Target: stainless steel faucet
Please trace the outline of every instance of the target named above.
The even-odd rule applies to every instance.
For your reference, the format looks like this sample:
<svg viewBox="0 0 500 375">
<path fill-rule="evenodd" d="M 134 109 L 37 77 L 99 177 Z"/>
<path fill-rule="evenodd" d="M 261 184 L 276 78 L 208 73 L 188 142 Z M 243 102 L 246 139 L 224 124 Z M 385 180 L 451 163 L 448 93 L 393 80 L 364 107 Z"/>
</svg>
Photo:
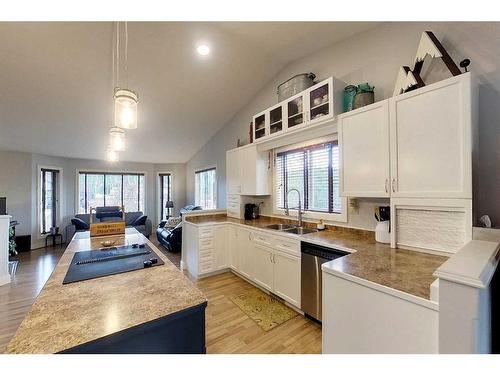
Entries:
<svg viewBox="0 0 500 375">
<path fill-rule="evenodd" d="M 302 212 L 301 201 L 301 194 L 299 190 L 294 188 L 288 190 L 287 195 L 285 211 L 285 215 L 289 216 L 288 197 L 289 193 L 293 191 L 296 191 L 298 195 L 298 226 L 301 227 L 302 227 L 302 214 L 305 212 Z"/>
</svg>

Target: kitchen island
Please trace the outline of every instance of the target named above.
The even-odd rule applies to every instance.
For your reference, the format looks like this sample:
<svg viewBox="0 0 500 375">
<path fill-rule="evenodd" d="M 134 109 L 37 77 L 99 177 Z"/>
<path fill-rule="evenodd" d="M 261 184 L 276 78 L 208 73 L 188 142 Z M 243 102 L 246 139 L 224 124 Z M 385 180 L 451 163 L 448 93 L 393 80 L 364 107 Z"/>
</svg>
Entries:
<svg viewBox="0 0 500 375">
<path fill-rule="evenodd" d="M 63 285 L 63 280 L 73 257 L 76 252 L 101 248 L 102 237 L 90 238 L 89 232 L 77 232 L 35 302 L 6 349 L 7 353 L 205 353 L 205 309 L 207 301 L 204 295 L 151 242 L 133 228 L 127 228 L 125 235 L 112 237 L 118 241 L 116 245 L 144 243 L 151 247 L 163 261 L 164 265 Z"/>
</svg>

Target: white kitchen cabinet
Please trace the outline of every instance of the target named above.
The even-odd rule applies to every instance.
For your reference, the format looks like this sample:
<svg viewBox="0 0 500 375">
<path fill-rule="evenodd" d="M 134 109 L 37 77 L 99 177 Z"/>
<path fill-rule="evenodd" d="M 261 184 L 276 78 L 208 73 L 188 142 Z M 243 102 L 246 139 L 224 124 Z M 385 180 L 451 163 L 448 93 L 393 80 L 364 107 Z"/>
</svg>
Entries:
<svg viewBox="0 0 500 375">
<path fill-rule="evenodd" d="M 268 152 L 258 152 L 256 145 L 253 144 L 239 149 L 240 170 L 242 171 L 241 176 L 241 194 L 254 196 L 270 194 L 270 180 L 269 180 L 271 164 L 270 156 Z"/>
<path fill-rule="evenodd" d="M 338 125 L 338 137 L 340 154 L 341 196 L 352 197 L 390 197 L 390 191 L 389 117 L 388 100 L 384 100 L 350 112 L 345 113 L 339 116 Z"/>
<path fill-rule="evenodd" d="M 257 140 L 264 137 L 270 133 L 268 133 L 269 123 L 269 114 L 268 110 L 267 110 L 258 114 L 253 117 L 253 122 L 254 140 L 258 141 Z"/>
<path fill-rule="evenodd" d="M 226 245 L 228 229 L 226 225 L 219 225 L 214 227 L 213 255 L 213 270 L 216 271 L 228 268 L 229 262 L 228 249 Z"/>
<path fill-rule="evenodd" d="M 301 261 L 300 257 L 294 256 L 278 251 L 274 251 L 273 255 L 274 267 L 273 272 L 274 276 L 273 281 L 273 289 L 275 294 L 290 303 L 300 308 L 301 306 Z"/>
<path fill-rule="evenodd" d="M 238 244 L 237 227 L 232 225 L 227 225 L 227 232 L 226 243 L 227 253 L 229 260 L 229 267 L 234 270 L 236 270 L 239 268 L 238 255 L 238 250 L 239 246 Z"/>
<path fill-rule="evenodd" d="M 237 218 L 239 219 L 243 217 L 243 207 L 241 199 L 241 196 L 238 194 L 227 194 L 226 199 L 226 207 L 227 215 L 228 217 Z"/>
<path fill-rule="evenodd" d="M 466 73 L 389 99 L 391 171 L 391 195 L 395 197 L 432 198 L 472 198 L 471 166 L 472 144 L 472 127 L 475 122 L 472 103 L 470 73 Z"/>
<path fill-rule="evenodd" d="M 310 125 L 322 121 L 333 118 L 334 114 L 333 78 L 331 77 L 320 82 L 309 88 L 305 92 L 306 116 L 306 122 Z"/>
<path fill-rule="evenodd" d="M 229 260 L 227 242 L 227 225 L 205 226 L 198 227 L 188 222 L 183 222 L 183 241 L 182 246 L 183 262 L 189 273 L 195 277 L 202 277 L 221 270 L 227 269 Z"/>
<path fill-rule="evenodd" d="M 253 279 L 253 273 L 254 265 L 252 251 L 252 246 L 250 238 L 250 231 L 246 229 L 242 228 L 238 228 L 238 232 L 237 234 L 238 240 L 238 244 L 237 248 L 238 254 L 239 266 L 238 270 L 242 275 L 251 280 Z"/>
<path fill-rule="evenodd" d="M 441 198 L 472 198 L 472 153 L 473 131 L 476 121 L 474 102 L 476 98 L 472 90 L 470 72 L 394 97 L 339 116 L 339 136 L 341 175 L 341 196 L 372 197 Z"/>
<path fill-rule="evenodd" d="M 268 290 L 273 290 L 273 276 L 274 272 L 273 255 L 273 249 L 264 245 L 258 244 L 260 243 L 253 242 L 251 251 L 255 266 L 252 279 L 255 283 Z"/>
<path fill-rule="evenodd" d="M 241 190 L 240 173 L 240 154 L 238 149 L 234 149 L 226 152 L 226 190 L 227 194 L 240 194 Z"/>
</svg>

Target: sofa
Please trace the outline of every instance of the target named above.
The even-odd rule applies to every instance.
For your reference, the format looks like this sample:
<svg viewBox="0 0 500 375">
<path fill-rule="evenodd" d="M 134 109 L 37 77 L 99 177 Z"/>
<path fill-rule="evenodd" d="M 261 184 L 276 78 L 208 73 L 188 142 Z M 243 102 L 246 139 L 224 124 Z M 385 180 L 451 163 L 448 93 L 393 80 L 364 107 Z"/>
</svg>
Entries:
<svg viewBox="0 0 500 375">
<path fill-rule="evenodd" d="M 152 232 L 152 222 L 148 217 L 143 225 L 132 225 L 133 222 L 138 218 L 143 215 L 143 212 L 139 211 L 135 212 L 125 212 L 125 222 L 127 227 L 133 227 L 141 233 L 148 238 Z M 77 230 L 75 226 L 71 223 L 65 227 L 66 242 L 70 241 L 75 233 L 75 232 L 79 231 L 83 231 L 86 229 Z M 101 219 L 97 218 L 96 214 L 92 214 L 94 223 L 101 222 L 122 220 L 119 218 L 112 218 L 106 217 Z M 76 214 L 74 218 L 80 219 L 86 223 L 86 224 L 90 224 L 90 214 Z"/>
<path fill-rule="evenodd" d="M 157 238 L 159 243 L 165 247 L 169 251 L 175 253 L 181 251 L 182 245 L 182 221 L 173 228 L 166 227 L 167 222 L 166 220 L 160 222 L 156 232 Z M 199 206 L 189 205 L 184 207 L 180 211 L 180 216 L 187 212 L 203 209 Z"/>
</svg>

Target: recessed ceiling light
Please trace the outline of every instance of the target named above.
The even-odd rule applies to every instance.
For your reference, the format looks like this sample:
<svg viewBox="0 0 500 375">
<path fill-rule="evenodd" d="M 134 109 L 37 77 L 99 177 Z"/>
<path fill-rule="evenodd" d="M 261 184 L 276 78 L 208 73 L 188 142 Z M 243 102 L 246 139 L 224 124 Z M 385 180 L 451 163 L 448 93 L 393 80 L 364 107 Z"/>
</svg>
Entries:
<svg viewBox="0 0 500 375">
<path fill-rule="evenodd" d="M 207 45 L 203 44 L 197 47 L 197 51 L 200 55 L 205 56 L 209 54 L 210 53 L 210 49 Z"/>
</svg>

